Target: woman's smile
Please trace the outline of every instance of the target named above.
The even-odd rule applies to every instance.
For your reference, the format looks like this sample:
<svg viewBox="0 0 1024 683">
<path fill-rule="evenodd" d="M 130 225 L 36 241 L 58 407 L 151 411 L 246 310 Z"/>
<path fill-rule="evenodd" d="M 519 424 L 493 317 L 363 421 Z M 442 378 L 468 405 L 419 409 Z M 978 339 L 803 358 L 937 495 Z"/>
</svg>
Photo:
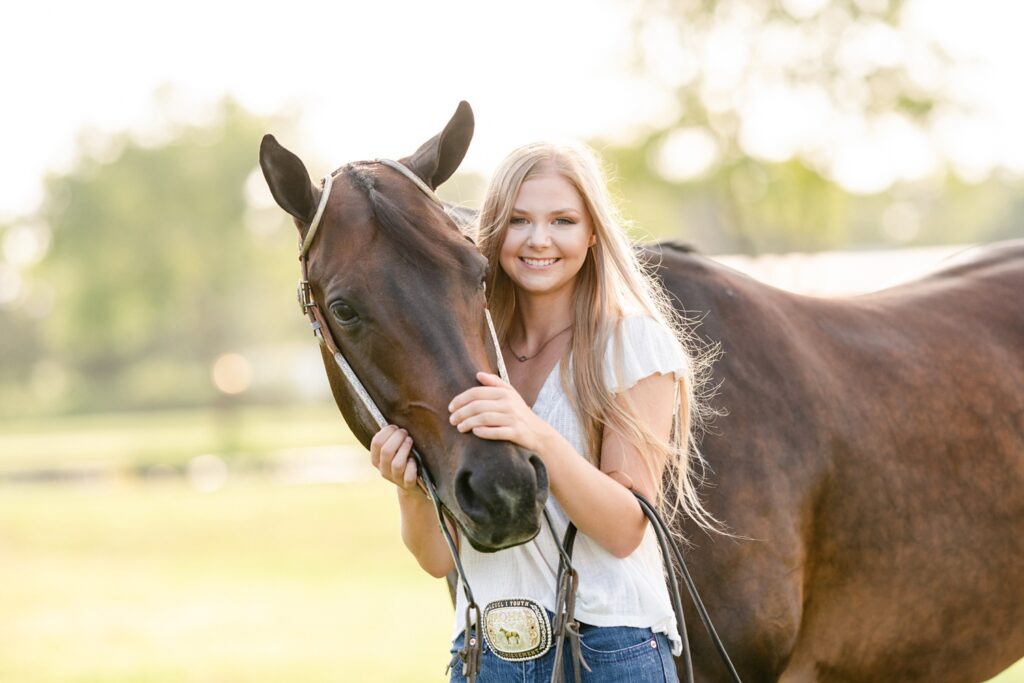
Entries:
<svg viewBox="0 0 1024 683">
<path fill-rule="evenodd" d="M 548 268 L 562 259 L 558 258 L 548 258 L 540 259 L 542 258 L 519 257 L 520 261 L 526 264 L 528 268 L 542 270 Z"/>
</svg>

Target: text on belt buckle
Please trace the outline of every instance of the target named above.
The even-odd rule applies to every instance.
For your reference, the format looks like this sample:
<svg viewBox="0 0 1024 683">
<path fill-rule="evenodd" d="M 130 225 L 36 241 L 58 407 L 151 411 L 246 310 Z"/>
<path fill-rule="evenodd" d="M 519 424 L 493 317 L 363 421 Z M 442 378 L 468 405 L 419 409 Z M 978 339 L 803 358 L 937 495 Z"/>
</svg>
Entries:
<svg viewBox="0 0 1024 683">
<path fill-rule="evenodd" d="M 546 611 L 538 604 L 532 600 L 518 598 L 493 601 L 486 606 L 483 613 L 484 633 L 488 645 L 497 657 L 510 661 L 522 661 L 538 658 L 547 652 L 551 644 L 551 627 Z"/>
</svg>

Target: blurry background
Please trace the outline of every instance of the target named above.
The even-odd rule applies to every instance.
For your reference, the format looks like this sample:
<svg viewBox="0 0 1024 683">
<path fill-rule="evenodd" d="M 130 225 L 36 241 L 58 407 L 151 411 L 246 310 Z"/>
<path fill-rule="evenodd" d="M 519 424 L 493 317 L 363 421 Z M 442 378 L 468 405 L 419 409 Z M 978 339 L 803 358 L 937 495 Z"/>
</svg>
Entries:
<svg viewBox="0 0 1024 683">
<path fill-rule="evenodd" d="M 459 173 L 440 192 L 447 199 L 477 206 L 489 170 L 514 146 L 540 138 L 582 138 L 600 150 L 637 240 L 674 238 L 778 286 L 819 295 L 848 295 L 916 277 L 967 246 L 1024 236 L 1024 92 L 1021 88 L 1023 5 L 992 0 L 722 0 L 447 2 L 218 3 L 186 0 L 168 4 L 37 2 L 6 10 L 1 62 L 0 165 L 0 681 L 445 681 L 451 612 L 444 585 L 422 574 L 400 544 L 394 493 L 377 479 L 332 404 L 317 348 L 294 302 L 296 237 L 290 220 L 273 204 L 257 165 L 258 140 L 268 131 L 303 158 L 315 179 L 348 160 L 409 154 L 444 126 L 461 98 L 473 104 L 477 136 Z M 1021 665 L 996 680 L 1024 681 Z"/>
</svg>

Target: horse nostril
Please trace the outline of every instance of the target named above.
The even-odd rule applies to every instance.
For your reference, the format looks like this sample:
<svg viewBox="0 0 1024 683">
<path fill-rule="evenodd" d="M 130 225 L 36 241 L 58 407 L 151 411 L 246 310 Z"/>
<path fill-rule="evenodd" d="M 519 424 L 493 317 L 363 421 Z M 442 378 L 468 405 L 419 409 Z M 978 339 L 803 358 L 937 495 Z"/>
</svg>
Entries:
<svg viewBox="0 0 1024 683">
<path fill-rule="evenodd" d="M 474 492 L 470 481 L 472 476 L 471 472 L 465 469 L 456 475 L 454 490 L 455 490 L 455 497 L 462 511 L 471 519 L 479 519 L 484 516 L 485 512 L 480 506 L 478 497 Z"/>
<path fill-rule="evenodd" d="M 548 478 L 544 464 L 540 457 L 532 453 L 528 459 L 529 464 L 534 468 L 536 487 L 538 494 L 539 502 L 543 503 L 547 496 L 548 488 Z"/>
</svg>

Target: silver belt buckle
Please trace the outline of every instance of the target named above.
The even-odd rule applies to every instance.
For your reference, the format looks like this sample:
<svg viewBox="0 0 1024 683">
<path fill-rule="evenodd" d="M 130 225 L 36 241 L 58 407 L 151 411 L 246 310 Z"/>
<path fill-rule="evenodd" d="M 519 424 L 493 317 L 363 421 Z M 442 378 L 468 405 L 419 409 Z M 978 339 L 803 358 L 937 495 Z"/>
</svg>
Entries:
<svg viewBox="0 0 1024 683">
<path fill-rule="evenodd" d="M 545 609 L 530 599 L 504 599 L 490 602 L 483 611 L 484 635 L 488 646 L 497 657 L 509 661 L 522 661 L 534 659 L 543 656 L 551 647 L 551 626 Z"/>
</svg>

